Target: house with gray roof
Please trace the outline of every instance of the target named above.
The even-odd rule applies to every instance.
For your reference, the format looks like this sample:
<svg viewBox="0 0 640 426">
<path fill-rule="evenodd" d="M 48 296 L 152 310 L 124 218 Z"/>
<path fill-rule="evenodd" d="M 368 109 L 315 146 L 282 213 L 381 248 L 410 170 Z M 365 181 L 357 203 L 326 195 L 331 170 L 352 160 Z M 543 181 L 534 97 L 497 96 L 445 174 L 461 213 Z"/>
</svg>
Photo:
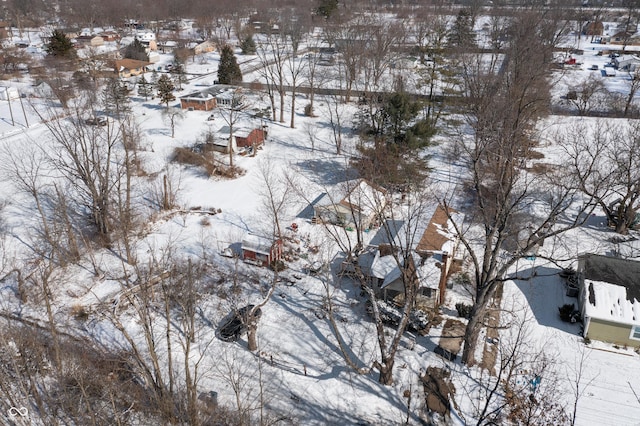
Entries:
<svg viewBox="0 0 640 426">
<path fill-rule="evenodd" d="M 583 333 L 585 338 L 603 341 L 620 345 L 640 347 L 640 261 L 593 254 L 579 255 L 578 264 L 579 305 L 584 327 Z"/>
</svg>

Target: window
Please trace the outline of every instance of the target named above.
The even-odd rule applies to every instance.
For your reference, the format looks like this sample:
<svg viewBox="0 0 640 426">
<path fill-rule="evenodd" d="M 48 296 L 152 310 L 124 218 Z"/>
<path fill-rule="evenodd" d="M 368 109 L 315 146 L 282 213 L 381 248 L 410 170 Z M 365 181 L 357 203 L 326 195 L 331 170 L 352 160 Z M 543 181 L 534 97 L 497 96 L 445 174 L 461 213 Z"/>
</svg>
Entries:
<svg viewBox="0 0 640 426">
<path fill-rule="evenodd" d="M 640 326 L 633 326 L 631 332 L 630 339 L 639 340 L 640 340 Z"/>
</svg>

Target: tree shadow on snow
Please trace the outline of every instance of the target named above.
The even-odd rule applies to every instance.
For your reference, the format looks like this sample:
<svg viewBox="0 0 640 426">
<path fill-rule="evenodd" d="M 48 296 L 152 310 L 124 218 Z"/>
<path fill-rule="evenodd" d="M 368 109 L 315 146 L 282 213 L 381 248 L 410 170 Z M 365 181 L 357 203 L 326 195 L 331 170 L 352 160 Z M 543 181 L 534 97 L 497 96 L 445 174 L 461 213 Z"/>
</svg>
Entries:
<svg viewBox="0 0 640 426">
<path fill-rule="evenodd" d="M 160 104 L 155 104 L 143 103 L 142 106 L 148 109 L 155 110 L 161 110 L 166 108 L 164 105 Z"/>
<path fill-rule="evenodd" d="M 530 308 L 537 322 L 541 325 L 558 329 L 571 334 L 578 334 L 580 331 L 580 323 L 575 323 L 563 322 L 560 318 L 558 308 L 566 304 L 574 304 L 575 308 L 578 309 L 578 298 L 566 296 L 566 287 L 563 278 L 559 277 L 560 268 L 538 267 L 532 265 L 525 269 L 520 269 L 517 274 L 511 277 L 513 281 L 525 297 Z"/>
<path fill-rule="evenodd" d="M 310 160 L 301 161 L 296 164 L 300 169 L 311 173 L 306 174 L 309 179 L 323 186 L 332 186 L 357 177 L 357 172 L 353 169 L 347 167 L 342 163 L 335 159 L 312 159 Z"/>
</svg>

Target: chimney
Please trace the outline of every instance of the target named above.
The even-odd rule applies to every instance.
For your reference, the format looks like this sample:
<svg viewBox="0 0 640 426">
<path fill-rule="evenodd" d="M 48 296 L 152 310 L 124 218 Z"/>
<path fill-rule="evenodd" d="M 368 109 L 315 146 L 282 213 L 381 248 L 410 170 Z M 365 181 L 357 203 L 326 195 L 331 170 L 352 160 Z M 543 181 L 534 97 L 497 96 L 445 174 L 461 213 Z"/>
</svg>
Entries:
<svg viewBox="0 0 640 426">
<path fill-rule="evenodd" d="M 443 250 L 442 255 L 442 261 L 440 265 L 441 275 L 440 273 L 439 287 L 439 293 L 437 303 L 437 307 L 444 303 L 445 297 L 447 279 L 448 271 L 448 252 Z"/>
</svg>

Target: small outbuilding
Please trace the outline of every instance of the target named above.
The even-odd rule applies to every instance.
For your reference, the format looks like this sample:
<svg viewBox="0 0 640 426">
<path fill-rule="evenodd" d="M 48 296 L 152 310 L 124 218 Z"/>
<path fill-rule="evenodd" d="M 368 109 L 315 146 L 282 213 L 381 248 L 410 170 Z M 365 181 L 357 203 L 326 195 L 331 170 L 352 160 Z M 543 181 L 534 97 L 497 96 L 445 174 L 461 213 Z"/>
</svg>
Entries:
<svg viewBox="0 0 640 426">
<path fill-rule="evenodd" d="M 253 263 L 260 266 L 270 265 L 274 261 L 282 260 L 283 243 L 281 239 L 270 239 L 253 234 L 247 234 L 243 240 L 241 247 L 244 262 Z"/>
</svg>

